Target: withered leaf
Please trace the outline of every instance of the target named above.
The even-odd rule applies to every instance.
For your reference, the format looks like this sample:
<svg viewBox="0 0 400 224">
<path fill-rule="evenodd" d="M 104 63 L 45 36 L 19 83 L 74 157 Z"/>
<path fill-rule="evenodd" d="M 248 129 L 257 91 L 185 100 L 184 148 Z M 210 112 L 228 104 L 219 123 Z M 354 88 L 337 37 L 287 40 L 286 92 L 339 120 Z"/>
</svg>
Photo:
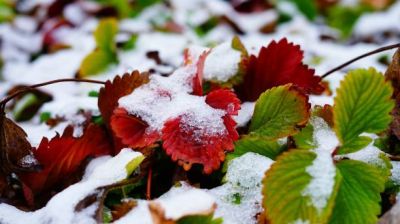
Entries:
<svg viewBox="0 0 400 224">
<path fill-rule="evenodd" d="M 396 102 L 394 110 L 392 112 L 393 119 L 391 124 L 390 127 L 389 134 L 397 137 L 397 139 L 400 139 L 400 49 L 398 49 L 395 53 L 393 57 L 392 61 L 385 73 L 385 75 L 386 79 L 390 81 L 394 90 L 393 93 L 392 97 Z"/>
<path fill-rule="evenodd" d="M 137 206 L 137 202 L 134 200 L 123 200 L 121 204 L 114 206 L 113 210 L 111 212 L 113 219 L 113 221 L 115 221 L 126 215 L 127 213 Z"/>
<path fill-rule="evenodd" d="M 27 139 L 27 135 L 24 130 L 15 123 L 6 117 L 4 111 L 0 116 L 0 144 L 1 148 L 0 159 L 1 163 L 0 168 L 3 173 L 8 174 L 14 172 L 22 172 L 38 170 L 39 166 L 38 162 L 33 155 L 31 150 L 32 148 L 30 144 Z"/>
</svg>

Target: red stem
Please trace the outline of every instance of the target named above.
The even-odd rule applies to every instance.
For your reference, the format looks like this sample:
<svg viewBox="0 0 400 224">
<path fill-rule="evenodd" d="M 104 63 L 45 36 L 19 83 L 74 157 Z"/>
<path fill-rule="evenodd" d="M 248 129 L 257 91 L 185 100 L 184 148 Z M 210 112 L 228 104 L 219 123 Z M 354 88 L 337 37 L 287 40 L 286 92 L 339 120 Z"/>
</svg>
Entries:
<svg viewBox="0 0 400 224">
<path fill-rule="evenodd" d="M 148 173 L 147 181 L 146 192 L 146 198 L 147 200 L 151 200 L 151 190 L 152 174 L 152 167 L 150 167 Z"/>
<path fill-rule="evenodd" d="M 326 77 L 335 72 L 351 64 L 356 61 L 361 59 L 378 53 L 396 48 L 400 48 L 400 43 L 395 44 L 391 45 L 390 45 L 376 49 L 354 58 L 332 69 L 327 72 L 321 76 L 322 79 L 326 78 Z"/>
<path fill-rule="evenodd" d="M 31 91 L 39 87 L 40 87 L 52 84 L 64 82 L 82 82 L 89 83 L 100 84 L 105 85 L 106 82 L 102 81 L 86 79 L 81 79 L 67 78 L 65 79 L 58 79 L 46 82 L 36 84 L 29 86 L 26 87 L 18 91 L 17 91 L 10 95 L 4 98 L 0 101 L 1 108 L 5 108 L 4 107 L 7 103 L 8 102 L 17 96 L 23 93 Z"/>
</svg>

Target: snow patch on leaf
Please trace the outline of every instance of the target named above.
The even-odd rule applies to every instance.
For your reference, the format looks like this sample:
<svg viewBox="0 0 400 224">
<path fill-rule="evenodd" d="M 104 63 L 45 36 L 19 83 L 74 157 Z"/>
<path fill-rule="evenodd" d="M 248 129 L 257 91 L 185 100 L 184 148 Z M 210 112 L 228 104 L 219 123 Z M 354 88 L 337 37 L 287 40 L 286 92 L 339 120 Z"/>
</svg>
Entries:
<svg viewBox="0 0 400 224">
<path fill-rule="evenodd" d="M 306 168 L 306 172 L 312 177 L 311 181 L 303 191 L 302 194 L 304 196 L 310 196 L 312 203 L 316 207 L 318 211 L 322 211 L 326 206 L 330 197 L 331 197 L 335 183 L 336 169 L 334 165 L 331 153 L 336 147 L 339 143 L 339 142 L 335 134 L 329 127 L 323 119 L 318 117 L 314 117 L 311 122 L 314 128 L 314 132 L 313 136 L 314 140 L 317 144 L 317 148 L 313 149 L 317 156 L 313 161 L 311 165 Z"/>
</svg>

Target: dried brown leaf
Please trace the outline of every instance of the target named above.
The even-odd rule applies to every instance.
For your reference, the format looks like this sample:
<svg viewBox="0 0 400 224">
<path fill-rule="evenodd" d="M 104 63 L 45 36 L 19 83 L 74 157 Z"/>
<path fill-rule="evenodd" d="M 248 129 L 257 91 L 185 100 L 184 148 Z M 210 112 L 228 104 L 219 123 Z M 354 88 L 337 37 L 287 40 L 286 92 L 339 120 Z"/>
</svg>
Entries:
<svg viewBox="0 0 400 224">
<path fill-rule="evenodd" d="M 34 157 L 31 151 L 32 147 L 27 139 L 27 135 L 24 130 L 15 123 L 6 117 L 4 113 L 0 117 L 0 148 L 1 146 L 0 160 L 1 162 L 0 169 L 3 173 L 7 174 L 15 172 L 21 172 L 37 170 L 39 166 L 38 162 Z"/>
</svg>

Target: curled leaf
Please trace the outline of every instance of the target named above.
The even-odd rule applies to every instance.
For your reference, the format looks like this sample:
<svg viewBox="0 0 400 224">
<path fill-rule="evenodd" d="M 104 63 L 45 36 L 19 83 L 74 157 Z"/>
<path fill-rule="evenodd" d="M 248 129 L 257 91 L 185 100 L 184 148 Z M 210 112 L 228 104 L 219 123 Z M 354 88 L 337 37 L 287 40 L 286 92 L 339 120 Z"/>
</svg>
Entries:
<svg viewBox="0 0 400 224">
<path fill-rule="evenodd" d="M 148 124 L 140 119 L 132 115 L 129 115 L 125 109 L 121 108 L 117 108 L 111 118 L 111 126 L 113 131 L 118 138 L 121 139 L 122 143 L 132 148 L 141 148 L 149 146 L 159 139 L 159 134 L 156 132 L 147 133 L 146 129 L 148 128 Z"/>
</svg>

